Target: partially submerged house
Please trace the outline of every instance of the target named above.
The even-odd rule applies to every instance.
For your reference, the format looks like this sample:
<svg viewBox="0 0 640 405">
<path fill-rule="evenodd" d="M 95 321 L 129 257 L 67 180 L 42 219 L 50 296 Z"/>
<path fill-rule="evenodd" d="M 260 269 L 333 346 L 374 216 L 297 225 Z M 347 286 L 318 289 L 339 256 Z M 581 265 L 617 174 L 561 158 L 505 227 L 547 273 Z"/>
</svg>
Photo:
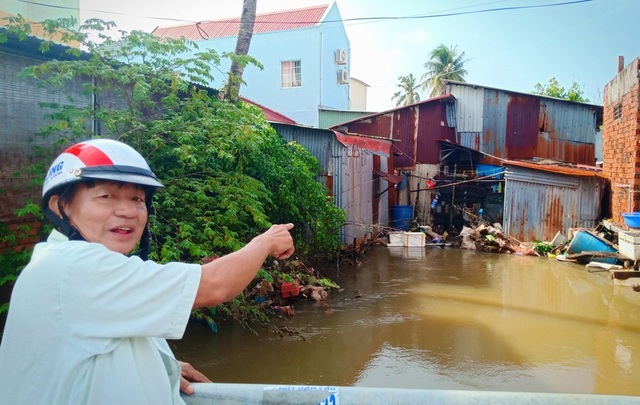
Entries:
<svg viewBox="0 0 640 405">
<path fill-rule="evenodd" d="M 504 211 L 502 225 L 506 234 L 521 241 L 533 241 L 537 240 L 552 241 L 558 232 L 570 239 L 571 237 L 569 230 L 573 228 L 595 228 L 603 217 L 602 213 L 608 209 L 608 181 L 600 168 L 569 164 L 547 160 L 538 161 L 503 161 L 505 182 L 504 195 Z"/>
<path fill-rule="evenodd" d="M 602 120 L 602 107 L 548 97 L 450 81 L 445 95 L 391 110 L 355 119 L 331 127 L 348 134 L 362 134 L 393 139 L 392 174 L 403 175 L 407 178 L 406 187 L 400 186 L 392 203 L 413 206 L 413 216 L 421 223 L 459 227 L 486 206 L 496 221 L 501 222 L 506 213 L 516 212 L 505 207 L 513 202 L 505 198 L 505 182 L 503 163 L 507 161 L 532 161 L 549 160 L 588 167 L 596 165 L 596 141 Z M 528 222 L 541 220 L 538 211 L 517 208 L 518 213 Z M 544 235 L 531 236 L 538 232 L 520 231 L 513 228 L 516 237 L 542 239 Z M 589 213 L 581 213 L 590 218 L 600 215 L 601 206 L 600 202 L 590 208 L 584 207 Z M 508 219 L 512 226 L 515 219 Z"/>
<path fill-rule="evenodd" d="M 262 110 L 266 119 L 280 136 L 286 141 L 299 143 L 318 159 L 322 172 L 318 180 L 327 188 L 328 196 L 333 198 L 336 206 L 344 210 L 347 218 L 347 223 L 341 230 L 341 240 L 346 245 L 351 244 L 355 246 L 363 240 L 377 235 L 380 231 L 380 225 L 388 222 L 389 202 L 387 193 L 380 191 L 387 189 L 397 182 L 394 177 L 386 178 L 378 173 L 388 173 L 392 141 L 387 139 L 346 134 L 333 130 L 301 126 L 290 118 L 258 103 L 243 98 L 243 101 L 253 104 Z"/>
<path fill-rule="evenodd" d="M 459 204 L 474 212 L 502 198 L 504 206 L 501 221 L 508 235 L 524 241 L 552 239 L 557 231 L 565 233 L 571 227 L 593 227 L 607 210 L 609 194 L 606 178 L 595 166 L 603 152 L 597 147 L 602 121 L 602 106 L 457 82 L 448 81 L 447 92 L 456 98 L 456 138 L 458 143 L 483 154 L 475 166 L 478 174 L 491 174 L 504 165 L 504 187 L 492 188 L 484 203 L 474 207 L 467 204 Z M 493 193 L 501 189 L 504 195 L 500 198 Z"/>
<path fill-rule="evenodd" d="M 388 222 L 389 203 L 388 194 L 381 192 L 392 185 L 389 180 L 375 173 L 388 172 L 391 149 L 391 141 L 367 136 L 348 135 L 332 130 L 311 128 L 271 121 L 271 126 L 287 141 L 296 141 L 306 148 L 318 159 L 323 171 L 321 180 L 334 200 L 336 205 L 344 210 L 347 217 L 347 224 L 341 231 L 342 243 L 357 245 L 359 240 L 377 235 L 380 224 Z"/>
<path fill-rule="evenodd" d="M 435 193 L 433 189 L 430 192 L 427 181 L 437 176 L 440 170 L 440 153 L 438 145 L 439 140 L 455 142 L 455 129 L 452 125 L 453 104 L 455 100 L 450 94 L 406 106 L 365 116 L 335 125 L 330 128 L 350 135 L 370 136 L 393 141 L 391 157 L 392 164 L 387 171 L 379 171 L 380 178 L 394 179 L 390 176 L 401 175 L 406 178 L 396 187 L 388 190 L 389 205 L 416 205 L 416 215 L 426 220 L 424 213 Z"/>
</svg>

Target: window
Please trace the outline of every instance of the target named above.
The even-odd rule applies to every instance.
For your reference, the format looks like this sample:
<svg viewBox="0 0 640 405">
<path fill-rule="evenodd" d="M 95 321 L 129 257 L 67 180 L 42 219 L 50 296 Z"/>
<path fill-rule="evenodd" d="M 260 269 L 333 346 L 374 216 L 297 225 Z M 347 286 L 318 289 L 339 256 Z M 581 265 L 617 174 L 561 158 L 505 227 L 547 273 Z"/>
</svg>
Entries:
<svg viewBox="0 0 640 405">
<path fill-rule="evenodd" d="M 622 117 L 622 103 L 618 103 L 618 104 L 614 106 L 613 110 L 614 120 L 616 120 Z"/>
<path fill-rule="evenodd" d="M 281 63 L 281 87 L 286 88 L 297 87 L 301 86 L 301 61 L 285 61 Z"/>
</svg>

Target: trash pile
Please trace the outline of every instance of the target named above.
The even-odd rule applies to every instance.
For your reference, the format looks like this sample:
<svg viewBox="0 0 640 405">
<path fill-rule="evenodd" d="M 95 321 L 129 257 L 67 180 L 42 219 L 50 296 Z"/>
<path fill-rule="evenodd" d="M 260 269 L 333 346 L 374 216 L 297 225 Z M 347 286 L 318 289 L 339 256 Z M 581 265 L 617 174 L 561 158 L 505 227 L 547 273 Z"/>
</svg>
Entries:
<svg viewBox="0 0 640 405">
<path fill-rule="evenodd" d="M 488 225 L 483 223 L 474 228 L 473 227 L 463 226 L 461 232 L 451 240 L 453 247 L 458 247 L 464 249 L 476 250 L 485 252 L 500 253 L 509 253 L 522 252 L 526 254 L 534 254 L 528 251 L 531 249 L 523 249 L 521 243 L 505 234 L 500 224 L 496 223 L 492 225 Z"/>
</svg>

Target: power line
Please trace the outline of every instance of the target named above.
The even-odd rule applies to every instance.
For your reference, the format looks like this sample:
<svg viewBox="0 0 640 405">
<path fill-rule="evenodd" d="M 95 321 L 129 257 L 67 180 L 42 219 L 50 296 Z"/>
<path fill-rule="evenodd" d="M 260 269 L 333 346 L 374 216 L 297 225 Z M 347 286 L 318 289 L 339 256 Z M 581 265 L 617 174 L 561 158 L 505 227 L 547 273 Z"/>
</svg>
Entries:
<svg viewBox="0 0 640 405">
<path fill-rule="evenodd" d="M 549 3 L 537 5 L 533 5 L 502 7 L 468 11 L 450 12 L 437 12 L 425 14 L 402 16 L 357 17 L 338 20 L 324 20 L 323 23 L 354 22 L 372 22 L 401 20 L 439 18 L 466 15 L 506 11 L 553 7 L 571 5 L 594 1 L 592 0 L 575 0 L 558 3 Z M 46 4 L 34 1 L 26 0 L 17 0 L 21 2 L 38 6 L 51 8 L 80 11 L 80 7 L 72 7 Z M 183 22 L 196 24 L 199 22 L 188 20 L 162 17 L 140 16 L 143 18 L 179 22 Z M 102 10 L 88 9 L 87 11 L 122 16 L 126 16 L 129 14 Z M 278 23 L 295 24 L 301 24 L 314 22 L 316 21 L 289 21 Z M 256 18 L 255 24 L 269 23 L 269 25 L 275 21 L 259 21 L 260 14 Z M 236 23 L 236 19 L 224 21 L 214 21 L 221 23 Z M 211 20 L 200 21 L 201 22 L 215 22 Z M 488 5 L 493 3 L 484 3 Z"/>
<path fill-rule="evenodd" d="M 345 19 L 341 20 L 346 22 L 351 21 L 378 20 L 396 20 L 417 19 L 436 18 L 483 13 L 491 12 L 515 10 L 541 8 L 560 6 L 590 2 L 594 0 L 576 0 L 560 3 L 550 3 L 539 5 L 516 6 L 469 11 L 465 11 L 439 14 L 429 14 L 409 16 L 385 17 L 364 17 Z M 327 21 L 330 22 L 340 22 L 338 21 Z"/>
</svg>

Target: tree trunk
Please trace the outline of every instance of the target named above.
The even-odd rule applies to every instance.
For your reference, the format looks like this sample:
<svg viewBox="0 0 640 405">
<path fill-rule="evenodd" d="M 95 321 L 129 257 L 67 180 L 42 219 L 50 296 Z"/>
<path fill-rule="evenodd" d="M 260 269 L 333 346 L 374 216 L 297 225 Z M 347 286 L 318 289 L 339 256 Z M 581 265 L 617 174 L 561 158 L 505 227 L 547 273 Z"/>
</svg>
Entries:
<svg viewBox="0 0 640 405">
<path fill-rule="evenodd" d="M 248 53 L 253 33 L 256 15 L 257 0 L 243 0 L 243 6 L 240 25 L 235 51 L 236 56 L 246 56 Z M 242 79 L 245 63 L 240 62 L 236 59 L 233 59 L 231 65 L 226 86 L 225 85 L 224 99 L 234 102 L 237 102 L 239 95 L 239 91 Z"/>
</svg>

